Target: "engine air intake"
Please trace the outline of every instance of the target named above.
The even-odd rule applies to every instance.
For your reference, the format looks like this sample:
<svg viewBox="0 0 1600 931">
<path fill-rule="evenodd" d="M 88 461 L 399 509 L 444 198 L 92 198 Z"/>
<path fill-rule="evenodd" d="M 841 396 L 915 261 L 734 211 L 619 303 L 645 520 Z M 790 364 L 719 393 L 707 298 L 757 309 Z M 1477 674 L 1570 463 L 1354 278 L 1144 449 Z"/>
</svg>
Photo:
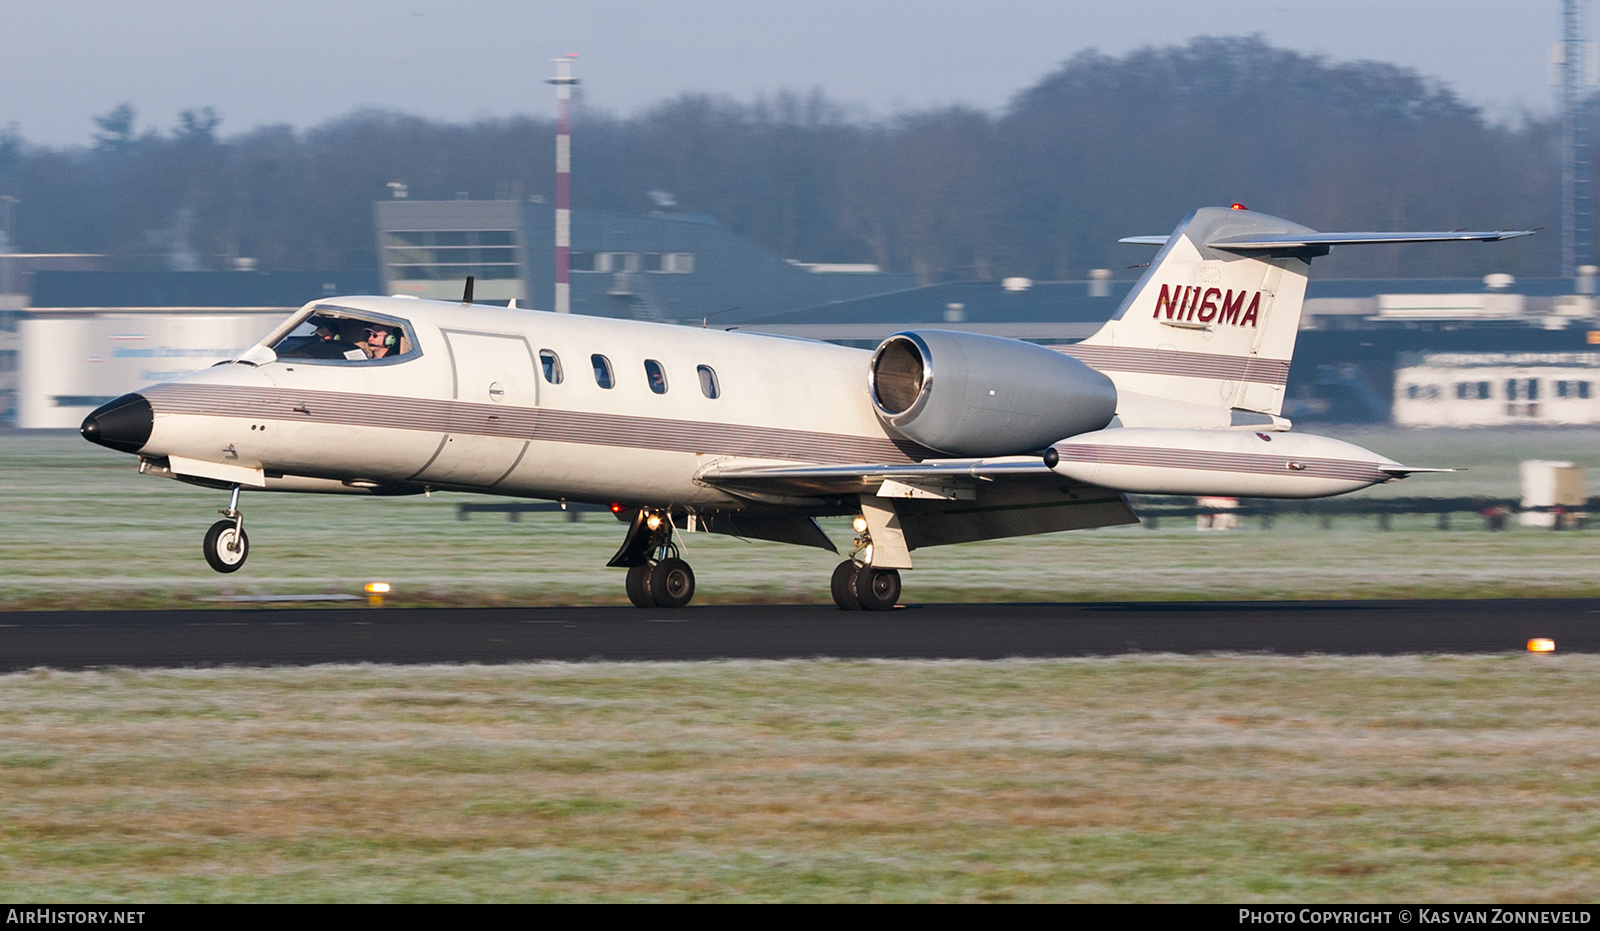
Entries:
<svg viewBox="0 0 1600 931">
<path fill-rule="evenodd" d="M 872 369 L 874 398 L 882 409 L 891 414 L 902 414 L 915 403 L 922 390 L 926 371 L 922 356 L 917 347 L 910 339 L 896 336 L 884 343 L 873 360 Z"/>
<path fill-rule="evenodd" d="M 892 335 L 877 348 L 869 367 L 869 394 L 879 420 L 894 435 L 951 456 L 999 456 L 1036 452 L 1063 438 L 1104 427 L 1116 411 L 1116 390 L 1108 378 L 1075 358 L 1043 346 L 979 334 L 939 330 L 918 330 Z"/>
</svg>

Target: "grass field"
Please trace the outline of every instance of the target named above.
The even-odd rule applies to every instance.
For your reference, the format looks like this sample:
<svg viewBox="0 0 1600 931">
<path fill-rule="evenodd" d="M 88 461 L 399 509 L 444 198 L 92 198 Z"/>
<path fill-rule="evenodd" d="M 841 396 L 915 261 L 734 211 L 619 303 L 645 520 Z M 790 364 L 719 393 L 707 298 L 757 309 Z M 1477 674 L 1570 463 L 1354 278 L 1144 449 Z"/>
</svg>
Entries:
<svg viewBox="0 0 1600 931">
<path fill-rule="evenodd" d="M 0 898 L 13 901 L 924 900 L 1591 902 L 1600 897 L 1600 656 L 1520 656 L 1463 658 L 1310 658 L 1129 656 L 1094 660 L 971 662 L 761 662 L 32 673 L 0 677 Z"/>
<path fill-rule="evenodd" d="M 367 580 L 389 581 L 398 605 L 625 603 L 620 571 L 602 568 L 622 538 L 622 527 L 608 515 L 590 514 L 579 524 L 558 513 L 525 515 L 517 524 L 491 514 L 459 522 L 454 505 L 477 496 L 375 499 L 245 493 L 243 501 L 253 548 L 248 566 L 233 576 L 216 575 L 200 559 L 200 536 L 226 502 L 224 494 L 135 474 L 131 458 L 91 446 L 75 436 L 11 434 L 0 438 L 0 609 L 195 605 L 219 596 L 358 592 Z M 1600 595 L 1600 532 L 1555 533 L 1527 529 L 1489 535 L 1472 515 L 1460 515 L 1449 532 L 1438 532 L 1431 517 L 1396 518 L 1391 531 L 1379 532 L 1373 520 L 1347 518 L 1322 531 L 1311 518 L 1279 519 L 1269 532 L 1251 524 L 1236 532 L 1198 534 L 1186 522 L 1166 520 L 1156 529 L 1127 527 L 918 550 L 917 569 L 906 576 L 906 599 L 916 601 L 1027 601 L 1050 600 L 1575 596 Z M 1411 464 L 1467 466 L 1467 473 L 1420 477 L 1369 490 L 1364 495 L 1517 495 L 1517 462 L 1530 457 L 1593 461 L 1600 430 L 1414 431 L 1378 430 L 1348 437 Z M 823 551 L 696 533 L 684 541 L 700 581 L 696 603 L 826 603 L 828 574 L 839 558 Z M 836 521 L 826 527 L 838 542 L 849 541 L 848 527 Z"/>
<path fill-rule="evenodd" d="M 1403 657 L 1133 656 L 1078 660 L 977 662 L 765 662 L 34 672 L 0 676 L 0 898 L 29 901 L 1268 901 L 1591 902 L 1600 891 L 1600 656 Z M 197 550 L 222 495 L 134 474 L 127 460 L 65 436 L 0 436 L 0 608 L 195 606 L 227 594 L 355 593 L 370 578 L 394 582 L 397 604 L 622 603 L 620 574 L 600 568 L 622 535 L 609 516 L 455 519 L 455 496 L 392 500 L 246 495 L 252 561 L 235 577 L 212 574 Z M 1308 518 L 1203 535 L 1180 522 L 918 551 L 906 598 L 950 601 L 1594 595 L 1600 531 L 1489 533 L 1465 516 L 1443 533 L 1429 519 L 1339 520 L 1327 531 Z M 1516 462 L 1526 458 L 1588 459 L 1600 432 L 1379 433 L 1349 437 L 1411 464 L 1467 465 L 1471 472 L 1410 481 L 1367 494 L 1516 495 Z M 696 534 L 686 541 L 700 578 L 699 602 L 822 602 L 835 556 Z"/>
</svg>

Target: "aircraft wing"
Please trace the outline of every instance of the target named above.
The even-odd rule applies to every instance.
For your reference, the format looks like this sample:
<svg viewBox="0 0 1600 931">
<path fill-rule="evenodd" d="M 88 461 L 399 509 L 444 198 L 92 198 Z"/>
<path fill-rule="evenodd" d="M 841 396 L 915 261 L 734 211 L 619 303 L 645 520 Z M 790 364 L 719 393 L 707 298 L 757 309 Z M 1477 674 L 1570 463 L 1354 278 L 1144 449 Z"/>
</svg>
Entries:
<svg viewBox="0 0 1600 931">
<path fill-rule="evenodd" d="M 782 494 L 827 496 L 876 493 L 885 481 L 928 487 L 974 488 L 980 482 L 991 482 L 1001 478 L 1046 481 L 1059 478 L 1037 456 L 1012 456 L 999 458 L 928 460 L 920 463 L 772 466 L 753 467 L 745 466 L 714 467 L 701 473 L 699 478 L 708 484 L 737 493 L 742 490 L 762 494 Z"/>
<path fill-rule="evenodd" d="M 984 459 L 947 459 L 908 464 L 879 464 L 712 467 L 698 477 L 705 483 L 756 501 L 791 503 L 859 494 L 891 501 L 910 548 L 1050 532 L 1137 523 L 1138 519 L 1119 492 L 1066 479 L 1047 468 L 1040 457 L 1019 456 Z"/>
</svg>

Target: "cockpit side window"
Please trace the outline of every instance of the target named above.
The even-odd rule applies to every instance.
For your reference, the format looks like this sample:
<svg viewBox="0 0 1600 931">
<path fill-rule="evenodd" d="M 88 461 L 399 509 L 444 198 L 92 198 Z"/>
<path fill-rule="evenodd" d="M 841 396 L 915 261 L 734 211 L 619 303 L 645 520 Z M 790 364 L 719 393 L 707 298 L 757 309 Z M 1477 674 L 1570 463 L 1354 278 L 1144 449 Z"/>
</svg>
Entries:
<svg viewBox="0 0 1600 931">
<path fill-rule="evenodd" d="M 357 363 L 397 359 L 414 354 L 415 348 L 408 323 L 398 319 L 341 308 L 319 306 L 313 313 L 271 347 L 278 358 L 346 363 Z"/>
</svg>

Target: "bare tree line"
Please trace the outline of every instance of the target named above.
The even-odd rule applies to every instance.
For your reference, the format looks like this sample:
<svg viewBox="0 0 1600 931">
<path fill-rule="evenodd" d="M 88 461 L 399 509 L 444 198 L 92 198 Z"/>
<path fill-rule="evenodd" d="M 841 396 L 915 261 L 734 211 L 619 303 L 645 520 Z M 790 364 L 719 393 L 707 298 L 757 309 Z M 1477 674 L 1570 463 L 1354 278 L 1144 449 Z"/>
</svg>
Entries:
<svg viewBox="0 0 1600 931">
<path fill-rule="evenodd" d="M 1166 232 L 1195 205 L 1239 203 L 1325 229 L 1557 227 L 1556 123 L 1543 117 L 1503 126 L 1414 71 L 1376 62 L 1342 63 L 1271 47 L 1258 38 L 1209 38 L 1115 57 L 1081 52 L 995 114 L 960 106 L 865 120 L 821 93 L 787 93 L 749 103 L 711 95 L 682 95 L 626 119 L 579 106 L 574 130 L 574 207 L 640 213 L 654 208 L 648 191 L 669 191 L 684 212 L 707 214 L 789 258 L 826 262 L 873 262 L 932 281 L 1021 275 L 1041 279 L 1079 278 L 1097 266 L 1125 271 L 1144 254 L 1114 242 L 1120 236 Z M 20 198 L 16 247 L 27 252 L 107 252 L 120 267 L 228 268 L 236 257 L 252 257 L 265 269 L 360 268 L 375 265 L 371 204 L 401 182 L 415 199 L 553 196 L 554 126 L 533 117 L 452 125 L 392 112 L 362 111 L 304 131 L 274 125 L 223 138 L 220 116 L 209 108 L 184 112 L 170 132 L 136 132 L 136 112 L 125 104 L 95 119 L 96 145 L 79 149 L 40 149 L 11 133 L 0 134 L 0 193 Z M 1554 275 L 1559 246 L 1553 233 L 1486 249 L 1368 249 L 1333 255 L 1318 270 L 1326 276 L 1474 276 L 1497 270 L 1534 277 Z"/>
</svg>

